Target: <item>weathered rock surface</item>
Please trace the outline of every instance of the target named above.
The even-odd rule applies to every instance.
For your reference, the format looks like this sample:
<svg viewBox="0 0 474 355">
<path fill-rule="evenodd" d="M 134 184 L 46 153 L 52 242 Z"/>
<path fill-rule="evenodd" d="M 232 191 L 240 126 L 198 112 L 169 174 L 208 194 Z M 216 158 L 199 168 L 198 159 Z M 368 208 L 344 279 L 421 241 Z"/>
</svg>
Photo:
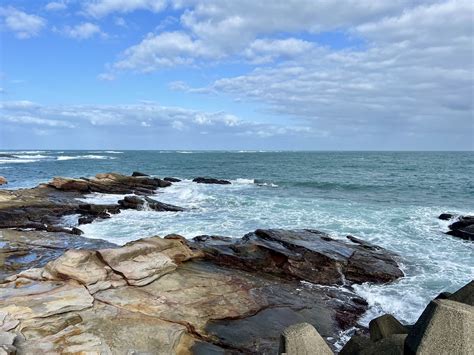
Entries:
<svg viewBox="0 0 474 355">
<path fill-rule="evenodd" d="M 474 216 L 458 216 L 451 214 L 445 213 L 437 217 L 442 220 L 449 220 L 457 218 L 457 220 L 448 226 L 450 230 L 445 234 L 451 235 L 465 240 L 474 240 Z"/>
<path fill-rule="evenodd" d="M 198 178 L 193 179 L 193 182 L 207 184 L 231 184 L 231 182 L 227 180 L 223 180 L 212 178 L 200 177 L 196 177 Z"/>
<path fill-rule="evenodd" d="M 117 247 L 113 244 L 99 239 L 90 239 L 67 233 L 48 232 L 44 231 L 21 231 L 5 229 L 0 229 L 0 282 L 7 277 L 22 271 L 32 268 L 42 267 L 47 263 L 57 258 L 69 249 L 89 249 L 110 248 Z"/>
<path fill-rule="evenodd" d="M 88 351 L 108 354 L 128 352 L 175 353 L 252 353 L 271 354 L 277 351 L 281 332 L 292 324 L 306 322 L 312 324 L 323 337 L 334 337 L 340 330 L 355 325 L 356 319 L 367 309 L 367 304 L 350 290 L 301 283 L 299 276 L 283 277 L 262 270 L 249 272 L 247 267 L 231 268 L 215 264 L 194 242 L 190 243 L 176 234 L 164 238 L 154 237 L 135 241 L 117 249 L 81 250 L 69 250 L 56 259 L 48 262 L 45 267 L 27 270 L 7 278 L 0 286 L 0 320 L 7 325 L 3 331 L 21 334 L 21 339 L 14 342 L 18 353 L 70 352 Z M 318 346 L 325 344 L 323 339 L 318 338 Z M 297 244 L 297 237 L 293 236 L 293 244 Z"/>
<path fill-rule="evenodd" d="M 381 283 L 393 281 L 403 275 L 394 259 L 394 255 L 383 249 L 364 242 L 354 237 L 350 237 L 350 243 L 334 239 L 324 233 L 314 230 L 257 230 L 236 241 L 220 237 L 202 236 L 195 238 L 195 246 L 203 251 L 207 258 L 220 265 L 247 270 L 260 271 L 308 281 L 321 284 L 337 284 L 370 282 Z"/>
<path fill-rule="evenodd" d="M 151 194 L 158 188 L 168 187 L 172 183 L 157 178 L 153 178 L 145 176 L 127 176 L 115 173 L 105 173 L 101 174 L 97 174 L 94 178 L 84 178 L 76 179 L 55 177 L 48 185 L 62 191 L 95 192 L 106 193 L 148 195 Z"/>
<path fill-rule="evenodd" d="M 7 179 L 5 177 L 1 176 L 0 177 L 0 185 L 3 185 L 8 183 Z"/>
<path fill-rule="evenodd" d="M 314 354 L 327 355 L 332 355 L 333 353 L 324 340 L 312 325 L 307 323 L 298 323 L 287 328 L 282 332 L 281 336 L 279 353 L 282 353 L 290 355 L 310 355 Z"/>
</svg>

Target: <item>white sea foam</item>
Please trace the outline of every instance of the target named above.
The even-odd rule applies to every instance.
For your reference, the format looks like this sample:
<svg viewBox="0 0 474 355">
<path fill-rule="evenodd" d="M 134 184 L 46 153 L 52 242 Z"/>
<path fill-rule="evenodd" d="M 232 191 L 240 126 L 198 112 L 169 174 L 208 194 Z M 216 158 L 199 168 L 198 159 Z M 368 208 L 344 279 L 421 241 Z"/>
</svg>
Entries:
<svg viewBox="0 0 474 355">
<path fill-rule="evenodd" d="M 255 182 L 255 180 L 254 179 L 250 179 L 238 178 L 239 179 L 231 180 L 232 183 L 241 184 L 254 184 Z"/>
<path fill-rule="evenodd" d="M 78 156 L 58 156 L 57 159 L 59 161 L 71 160 L 82 159 L 116 159 L 115 157 L 96 155 L 80 155 Z"/>
<path fill-rule="evenodd" d="M 30 163 L 37 162 L 40 160 L 36 159 L 19 159 L 11 158 L 8 158 L 4 159 L 0 159 L 0 164 L 20 163 Z"/>
<path fill-rule="evenodd" d="M 77 198 L 78 201 L 81 201 L 86 203 L 97 204 L 116 204 L 119 200 L 123 199 L 123 198 L 128 195 L 116 194 L 111 194 L 95 193 L 91 193 L 86 195 L 82 198 Z"/>
</svg>

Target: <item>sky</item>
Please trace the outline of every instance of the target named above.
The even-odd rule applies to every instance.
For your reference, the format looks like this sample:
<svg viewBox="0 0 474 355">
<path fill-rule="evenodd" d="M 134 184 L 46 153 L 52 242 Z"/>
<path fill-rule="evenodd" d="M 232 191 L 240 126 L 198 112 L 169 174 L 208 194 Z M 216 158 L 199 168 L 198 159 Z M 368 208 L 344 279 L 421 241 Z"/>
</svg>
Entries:
<svg viewBox="0 0 474 355">
<path fill-rule="evenodd" d="M 0 9 L 0 149 L 181 149 L 348 150 L 474 150 L 474 6 L 471 1 L 457 0 L 430 1 L 402 0 L 381 1 L 367 0 L 84 0 L 2 0 Z"/>
</svg>

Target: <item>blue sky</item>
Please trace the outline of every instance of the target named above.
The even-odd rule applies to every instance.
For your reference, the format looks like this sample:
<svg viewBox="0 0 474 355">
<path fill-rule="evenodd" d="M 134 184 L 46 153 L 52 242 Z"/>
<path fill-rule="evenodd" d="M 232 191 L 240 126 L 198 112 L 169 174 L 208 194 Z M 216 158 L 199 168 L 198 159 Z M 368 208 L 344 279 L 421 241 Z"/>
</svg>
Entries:
<svg viewBox="0 0 474 355">
<path fill-rule="evenodd" d="M 473 105 L 473 5 L 468 1 L 332 1 L 294 0 L 283 1 L 183 0 L 116 0 L 52 1 L 4 0 L 0 8 L 0 149 L 38 148 L 47 149 L 223 149 L 436 150 L 472 150 L 474 138 Z"/>
</svg>

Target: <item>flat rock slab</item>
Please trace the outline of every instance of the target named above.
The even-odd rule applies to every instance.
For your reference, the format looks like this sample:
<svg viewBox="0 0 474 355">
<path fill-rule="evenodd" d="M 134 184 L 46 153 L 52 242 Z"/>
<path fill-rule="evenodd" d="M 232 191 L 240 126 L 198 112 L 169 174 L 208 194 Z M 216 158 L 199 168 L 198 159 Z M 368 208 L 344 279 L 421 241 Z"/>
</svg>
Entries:
<svg viewBox="0 0 474 355">
<path fill-rule="evenodd" d="M 350 242 L 334 239 L 325 233 L 314 230 L 290 230 L 274 229 L 264 230 L 260 229 L 246 235 L 241 240 L 234 240 L 220 237 L 204 236 L 194 238 L 194 246 L 202 250 L 207 258 L 218 264 L 246 270 L 261 271 L 322 284 L 331 284 L 358 283 L 368 282 L 381 283 L 389 282 L 403 276 L 395 260 L 395 255 L 381 248 L 351 237 Z"/>
<path fill-rule="evenodd" d="M 89 239 L 67 233 L 60 233 L 40 231 L 21 231 L 6 229 L 0 229 L 0 282 L 10 276 L 27 269 L 41 267 L 60 256 L 68 249 L 90 249 L 111 248 L 118 247 L 114 244 L 100 239 Z"/>
</svg>

